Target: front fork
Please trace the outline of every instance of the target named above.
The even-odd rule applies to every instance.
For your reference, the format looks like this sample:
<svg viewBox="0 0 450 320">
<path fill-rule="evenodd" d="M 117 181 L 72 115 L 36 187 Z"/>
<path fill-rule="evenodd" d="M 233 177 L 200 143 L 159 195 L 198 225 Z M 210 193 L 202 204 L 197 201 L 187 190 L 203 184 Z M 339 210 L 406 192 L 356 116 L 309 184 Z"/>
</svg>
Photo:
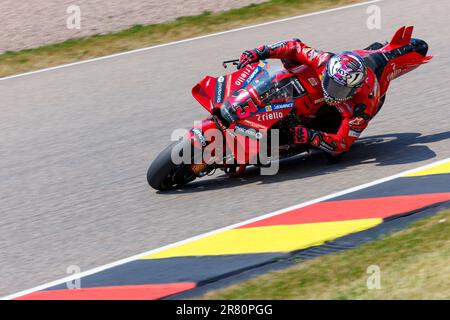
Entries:
<svg viewBox="0 0 450 320">
<path fill-rule="evenodd" d="M 242 174 L 245 170 L 248 157 L 248 154 L 246 153 L 245 163 L 237 164 L 235 154 L 236 150 L 229 146 L 228 147 L 231 152 L 226 152 L 229 135 L 234 139 L 236 135 L 228 130 L 216 116 L 212 116 L 197 123 L 186 133 L 186 137 L 190 140 L 193 148 L 193 152 L 201 155 L 196 158 L 190 166 L 190 171 L 194 174 L 199 177 L 209 174 L 217 168 L 221 169 L 228 175 L 232 177 Z M 218 138 L 220 138 L 222 147 L 219 151 L 210 144 Z M 215 154 L 217 151 L 222 153 L 218 154 Z"/>
</svg>

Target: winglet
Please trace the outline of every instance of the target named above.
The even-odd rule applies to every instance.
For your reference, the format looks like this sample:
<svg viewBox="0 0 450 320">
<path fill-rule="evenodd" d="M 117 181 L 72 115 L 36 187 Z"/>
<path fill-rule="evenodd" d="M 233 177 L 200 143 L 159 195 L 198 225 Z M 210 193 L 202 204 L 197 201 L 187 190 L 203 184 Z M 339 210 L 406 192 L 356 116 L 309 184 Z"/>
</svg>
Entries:
<svg viewBox="0 0 450 320">
<path fill-rule="evenodd" d="M 414 27 L 412 26 L 408 26 L 405 30 L 403 37 L 403 41 L 407 43 L 404 44 L 409 44 L 410 42 Z"/>
<path fill-rule="evenodd" d="M 403 26 L 397 30 L 390 42 L 390 45 L 395 46 L 404 46 L 409 44 L 410 42 L 414 26 L 409 26 L 407 27 Z"/>
</svg>

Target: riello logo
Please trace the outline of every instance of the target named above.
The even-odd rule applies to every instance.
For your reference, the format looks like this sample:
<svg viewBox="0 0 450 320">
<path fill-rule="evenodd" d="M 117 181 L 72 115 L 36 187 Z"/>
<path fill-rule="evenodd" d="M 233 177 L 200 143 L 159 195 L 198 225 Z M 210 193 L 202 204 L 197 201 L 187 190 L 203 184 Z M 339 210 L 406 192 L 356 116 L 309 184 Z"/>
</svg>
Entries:
<svg viewBox="0 0 450 320">
<path fill-rule="evenodd" d="M 257 121 L 263 121 L 274 120 L 283 118 L 283 113 L 281 112 L 265 112 L 267 113 L 257 114 Z"/>
<path fill-rule="evenodd" d="M 236 80 L 235 83 L 235 84 L 239 86 L 243 84 L 246 79 L 249 75 L 252 69 L 251 70 L 251 66 L 246 67 Z"/>
</svg>

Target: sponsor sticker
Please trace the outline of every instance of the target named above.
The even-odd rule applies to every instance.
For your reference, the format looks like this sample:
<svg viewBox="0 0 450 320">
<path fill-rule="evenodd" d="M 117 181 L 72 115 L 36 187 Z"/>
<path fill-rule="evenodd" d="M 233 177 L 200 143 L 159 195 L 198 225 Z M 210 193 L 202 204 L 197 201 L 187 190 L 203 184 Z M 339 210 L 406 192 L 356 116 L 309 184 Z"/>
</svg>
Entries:
<svg viewBox="0 0 450 320">
<path fill-rule="evenodd" d="M 310 47 L 305 47 L 303 50 L 303 52 L 308 58 L 312 60 L 313 59 L 318 55 L 318 52 L 312 48 Z"/>
<path fill-rule="evenodd" d="M 314 104 L 318 104 L 324 102 L 324 98 L 322 96 L 322 98 L 314 100 Z"/>
<path fill-rule="evenodd" d="M 321 141 L 320 146 L 321 148 L 331 152 L 333 152 L 335 148 L 335 146 L 332 146 L 328 144 L 324 141 Z"/>
<path fill-rule="evenodd" d="M 308 78 L 309 83 L 313 86 L 317 86 L 318 84 L 317 80 L 314 78 Z"/>
<path fill-rule="evenodd" d="M 304 95 L 308 92 L 306 90 L 297 78 L 295 78 L 292 83 L 293 83 L 294 86 L 299 93 L 299 97 Z"/>
<path fill-rule="evenodd" d="M 321 53 L 319 58 L 318 65 L 320 66 L 326 61 L 329 56 L 329 54 L 327 53 Z"/>
<path fill-rule="evenodd" d="M 248 65 L 241 73 L 235 81 L 235 85 L 240 86 L 241 86 L 250 74 L 250 73 L 252 69 L 251 65 Z"/>
<path fill-rule="evenodd" d="M 222 103 L 224 99 L 225 88 L 226 84 L 226 80 L 224 76 L 221 76 L 217 78 L 216 85 L 214 100 L 215 103 Z"/>
<path fill-rule="evenodd" d="M 268 48 L 272 50 L 276 49 L 285 45 L 286 43 L 285 41 L 281 41 L 270 45 L 268 45 Z"/>
<path fill-rule="evenodd" d="M 391 81 L 399 75 L 401 74 L 402 70 L 400 69 L 396 69 L 392 71 L 387 77 L 388 81 Z"/>
<path fill-rule="evenodd" d="M 249 119 L 244 119 L 243 121 L 242 119 L 240 123 L 243 124 L 256 128 L 259 128 L 261 130 L 267 129 L 265 128 L 267 127 L 256 122 L 248 120 Z"/>
<path fill-rule="evenodd" d="M 271 112 L 267 112 L 259 114 L 256 115 L 257 119 L 258 122 L 274 120 L 282 119 L 283 117 L 283 113 L 280 111 L 273 111 Z"/>
<path fill-rule="evenodd" d="M 258 111 L 259 113 L 263 113 L 267 112 L 276 111 L 289 108 L 293 108 L 294 106 L 294 102 L 287 102 L 283 103 L 279 103 L 265 106 L 265 107 L 259 109 Z"/>
<path fill-rule="evenodd" d="M 208 144 L 207 143 L 203 135 L 203 134 L 199 128 L 193 128 L 192 131 L 196 137 L 203 147 L 204 147 Z"/>
<path fill-rule="evenodd" d="M 365 123 L 365 119 L 363 117 L 359 116 L 356 117 L 349 122 L 350 126 L 363 126 Z"/>
<path fill-rule="evenodd" d="M 254 139 L 258 140 L 262 137 L 262 133 L 253 128 L 241 124 L 237 124 L 234 129 L 236 133 L 247 136 Z"/>
<path fill-rule="evenodd" d="M 247 79 L 244 83 L 244 86 L 246 86 L 252 81 L 261 70 L 261 67 L 257 66 Z"/>
<path fill-rule="evenodd" d="M 231 83 L 232 75 L 230 74 L 229 73 L 226 77 L 226 95 L 224 96 L 229 97 L 231 93 Z"/>
<path fill-rule="evenodd" d="M 223 117 L 229 122 L 233 122 L 235 120 L 233 115 L 231 114 L 229 109 L 232 107 L 227 103 L 229 102 L 225 102 L 225 103 L 221 108 L 221 112 Z"/>
<path fill-rule="evenodd" d="M 294 102 L 286 102 L 284 103 L 272 104 L 271 107 L 271 109 L 274 111 L 289 108 L 293 108 L 294 106 Z"/>
</svg>

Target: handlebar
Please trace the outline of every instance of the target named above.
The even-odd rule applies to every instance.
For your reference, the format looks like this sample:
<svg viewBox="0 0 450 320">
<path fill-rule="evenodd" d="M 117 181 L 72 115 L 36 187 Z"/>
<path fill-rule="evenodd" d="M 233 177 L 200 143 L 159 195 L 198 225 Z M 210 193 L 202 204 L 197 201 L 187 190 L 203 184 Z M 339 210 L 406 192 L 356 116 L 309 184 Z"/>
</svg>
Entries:
<svg viewBox="0 0 450 320">
<path fill-rule="evenodd" d="M 235 59 L 231 60 L 223 61 L 222 66 L 225 68 L 227 68 L 227 64 L 231 64 L 230 63 L 233 65 L 237 66 L 239 63 L 239 59 Z"/>
</svg>

